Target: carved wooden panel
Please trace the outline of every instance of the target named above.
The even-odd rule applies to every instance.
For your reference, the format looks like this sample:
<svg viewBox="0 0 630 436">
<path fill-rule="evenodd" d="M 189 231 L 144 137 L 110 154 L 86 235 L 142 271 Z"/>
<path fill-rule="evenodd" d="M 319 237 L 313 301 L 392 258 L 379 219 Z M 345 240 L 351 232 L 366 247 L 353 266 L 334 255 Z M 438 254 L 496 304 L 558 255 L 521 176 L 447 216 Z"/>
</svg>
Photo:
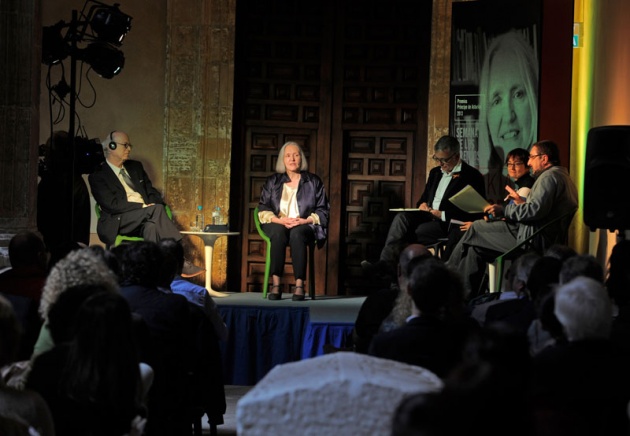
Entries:
<svg viewBox="0 0 630 436">
<path fill-rule="evenodd" d="M 342 23 L 336 45 L 340 82 L 334 85 L 341 90 L 339 119 L 333 121 L 333 135 L 338 134 L 343 146 L 343 200 L 340 208 L 343 230 L 339 245 L 342 251 L 340 270 L 340 286 L 346 294 L 362 294 L 374 287 L 363 275 L 360 265 L 362 259 L 378 260 L 393 215 L 388 208 L 414 206 L 425 184 L 426 139 L 426 126 L 422 117 L 426 112 L 426 92 L 429 55 L 423 43 L 428 41 L 429 18 L 431 9 L 430 2 L 395 1 L 391 3 L 359 0 L 344 2 Z"/>
<path fill-rule="evenodd" d="M 347 148 L 347 166 L 344 215 L 345 227 L 344 240 L 345 250 L 342 257 L 347 273 L 348 286 L 353 286 L 353 280 L 359 284 L 363 281 L 360 263 L 363 259 L 378 259 L 393 214 L 389 212 L 389 208 L 407 207 L 416 202 L 411 196 L 412 165 L 406 165 L 413 160 L 414 135 L 410 132 L 351 131 L 346 133 L 345 147 Z"/>
</svg>

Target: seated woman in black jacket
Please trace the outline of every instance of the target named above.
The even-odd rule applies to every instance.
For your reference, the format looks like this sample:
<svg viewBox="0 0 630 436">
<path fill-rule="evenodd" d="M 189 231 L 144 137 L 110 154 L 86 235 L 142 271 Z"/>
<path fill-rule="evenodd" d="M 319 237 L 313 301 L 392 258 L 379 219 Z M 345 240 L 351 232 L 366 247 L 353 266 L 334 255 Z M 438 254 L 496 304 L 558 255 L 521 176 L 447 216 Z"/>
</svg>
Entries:
<svg viewBox="0 0 630 436">
<path fill-rule="evenodd" d="M 262 225 L 262 229 L 271 239 L 271 262 L 270 271 L 273 283 L 267 299 L 276 300 L 281 299 L 280 280 L 284 270 L 286 247 L 290 245 L 295 279 L 295 292 L 292 299 L 296 301 L 304 300 L 304 280 L 306 276 L 306 268 L 307 246 L 314 241 L 321 243 L 326 239 L 330 205 L 327 198 L 322 180 L 315 174 L 307 172 L 308 165 L 303 150 L 296 142 L 286 142 L 280 150 L 276 166 L 276 173 L 268 177 L 262 189 L 259 206 L 259 219 Z"/>
</svg>

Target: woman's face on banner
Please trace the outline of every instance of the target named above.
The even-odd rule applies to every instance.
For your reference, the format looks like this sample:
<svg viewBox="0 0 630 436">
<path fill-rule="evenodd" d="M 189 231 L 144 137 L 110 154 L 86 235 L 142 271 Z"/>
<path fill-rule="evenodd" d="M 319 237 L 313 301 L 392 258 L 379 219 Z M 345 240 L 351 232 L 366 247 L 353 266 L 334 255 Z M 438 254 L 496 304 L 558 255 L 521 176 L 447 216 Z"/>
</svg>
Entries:
<svg viewBox="0 0 630 436">
<path fill-rule="evenodd" d="M 532 127 L 532 115 L 528 101 L 527 89 L 521 78 L 522 74 L 519 69 L 516 57 L 514 53 L 502 50 L 496 53 L 490 66 L 488 106 L 488 127 L 494 146 L 500 146 L 507 150 L 511 150 L 518 147 L 528 149 L 530 145 L 529 140 Z"/>
</svg>

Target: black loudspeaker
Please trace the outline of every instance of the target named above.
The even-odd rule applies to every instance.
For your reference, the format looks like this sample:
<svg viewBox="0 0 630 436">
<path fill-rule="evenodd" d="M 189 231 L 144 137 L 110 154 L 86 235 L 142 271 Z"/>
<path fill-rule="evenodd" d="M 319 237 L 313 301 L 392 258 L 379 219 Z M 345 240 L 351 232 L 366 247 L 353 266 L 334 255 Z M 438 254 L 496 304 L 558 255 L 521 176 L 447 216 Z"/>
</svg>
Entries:
<svg viewBox="0 0 630 436">
<path fill-rule="evenodd" d="M 111 132 L 109 136 L 110 136 L 111 141 L 109 144 L 109 148 L 112 150 L 116 150 L 117 146 L 117 144 L 113 139 L 113 133 L 117 132 L 115 130 Z"/>
<path fill-rule="evenodd" d="M 607 229 L 611 231 L 630 229 L 630 201 L 625 195 L 630 178 L 630 126 L 603 126 L 593 128 L 588 132 L 585 165 L 583 217 L 585 223 L 592 231 L 596 229 Z"/>
</svg>

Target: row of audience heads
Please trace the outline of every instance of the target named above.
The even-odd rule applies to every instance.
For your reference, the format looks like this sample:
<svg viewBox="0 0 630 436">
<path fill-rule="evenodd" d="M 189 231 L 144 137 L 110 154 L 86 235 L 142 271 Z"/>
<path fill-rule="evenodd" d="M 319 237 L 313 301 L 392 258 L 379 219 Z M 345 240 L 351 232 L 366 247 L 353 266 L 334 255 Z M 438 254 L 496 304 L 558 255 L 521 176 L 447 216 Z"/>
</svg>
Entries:
<svg viewBox="0 0 630 436">
<path fill-rule="evenodd" d="M 401 402 L 394 415 L 392 434 L 398 436 L 417 434 L 429 435 L 474 434 L 482 430 L 486 434 L 509 434 L 525 435 L 536 434 L 535 426 L 539 424 L 531 420 L 531 407 L 529 395 L 534 367 L 527 336 L 499 322 L 472 331 L 463 349 L 461 362 L 444 380 L 444 388 L 436 393 L 414 395 Z M 573 342 L 610 339 L 614 315 L 613 305 L 621 308 L 630 304 L 630 241 L 620 241 L 613 249 L 606 272 L 592 255 L 579 255 L 567 246 L 556 245 L 549 248 L 543 256 L 531 253 L 524 254 L 513 263 L 506 275 L 507 281 L 517 292 L 534 301 L 543 324 L 559 340 Z M 444 282 L 456 297 L 461 295 L 461 285 L 458 275 L 448 270 L 436 258 L 422 257 L 407 263 L 409 280 L 407 286 L 415 304 L 420 308 L 426 302 L 418 294 L 432 295 L 433 286 L 441 289 Z M 479 416 L 487 411 L 493 416 Z"/>
<path fill-rule="evenodd" d="M 544 257 L 534 253 L 525 253 L 512 263 L 506 274 L 508 285 L 511 289 L 539 304 L 548 299 L 559 285 L 565 285 L 579 277 L 583 278 L 580 282 L 588 282 L 588 288 L 598 287 L 606 292 L 606 299 L 618 305 L 630 304 L 630 270 L 625 266 L 630 264 L 630 241 L 621 241 L 614 248 L 610 257 L 607 278 L 600 263 L 591 255 L 578 255 L 573 249 L 564 245 L 555 245 L 546 250 Z M 427 251 L 421 254 L 404 251 L 400 258 L 399 266 L 405 273 L 407 289 L 418 309 L 425 313 L 435 313 L 445 307 L 455 309 L 465 303 L 461 277 Z"/>
<path fill-rule="evenodd" d="M 113 317 L 118 321 L 111 323 L 108 336 L 130 337 L 124 332 L 128 325 L 130 311 L 127 302 L 120 296 L 119 289 L 120 284 L 132 285 L 136 284 L 151 287 L 168 286 L 175 276 L 181 272 L 184 262 L 183 246 L 170 238 L 159 243 L 143 242 L 123 245 L 107 250 L 100 246 L 81 247 L 77 245 L 50 267 L 43 290 L 39 306 L 40 316 L 49 326 L 55 343 L 62 343 L 75 333 L 87 332 L 91 335 L 103 330 L 113 320 L 103 321 L 103 317 Z M 35 233 L 25 232 L 15 236 L 10 243 L 10 260 L 14 268 L 33 267 L 34 263 L 45 269 L 50 259 L 41 240 Z M 4 336 L 0 346 L 0 358 L 5 364 L 10 362 L 17 351 L 21 329 L 10 302 L 1 297 L 0 313 Z M 79 314 L 79 305 L 87 314 L 77 318 L 76 325 L 68 323 L 70 313 Z M 118 335 L 111 331 L 112 325 L 120 329 Z M 93 341 L 104 347 L 102 341 Z M 76 328 L 80 323 L 82 328 Z M 85 340 L 90 340 L 86 335 Z"/>
</svg>

